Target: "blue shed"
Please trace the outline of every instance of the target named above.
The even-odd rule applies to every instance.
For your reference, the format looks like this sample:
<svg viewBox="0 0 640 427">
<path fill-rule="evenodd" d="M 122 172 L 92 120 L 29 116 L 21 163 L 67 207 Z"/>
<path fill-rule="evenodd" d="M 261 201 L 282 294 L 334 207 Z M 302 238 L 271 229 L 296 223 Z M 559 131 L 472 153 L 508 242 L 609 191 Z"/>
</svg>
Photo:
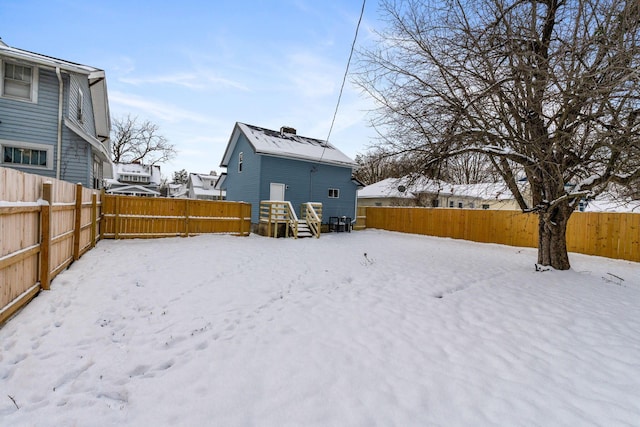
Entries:
<svg viewBox="0 0 640 427">
<path fill-rule="evenodd" d="M 218 182 L 217 187 L 226 191 L 227 200 L 249 202 L 252 206 L 251 224 L 258 224 L 260 220 L 260 203 L 264 201 L 288 201 L 298 213 L 301 206 L 310 202 L 322 205 L 322 222 L 326 224 L 331 217 L 348 217 L 355 221 L 356 214 L 357 188 L 362 185 L 351 176 L 356 163 L 327 141 L 297 135 L 296 129 L 284 127 L 276 131 L 242 123 L 236 123 L 223 156 L 220 166 L 227 168 Z"/>
</svg>

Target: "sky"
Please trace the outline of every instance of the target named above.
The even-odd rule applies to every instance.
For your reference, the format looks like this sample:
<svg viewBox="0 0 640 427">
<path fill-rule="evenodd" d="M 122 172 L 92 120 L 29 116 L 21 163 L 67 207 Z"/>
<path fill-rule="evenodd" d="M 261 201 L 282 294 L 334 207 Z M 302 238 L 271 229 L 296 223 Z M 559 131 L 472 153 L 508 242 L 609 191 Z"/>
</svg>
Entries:
<svg viewBox="0 0 640 427">
<path fill-rule="evenodd" d="M 160 133 L 176 146 L 178 154 L 174 160 L 161 166 L 163 176 L 171 178 L 173 171 L 185 169 L 189 172 L 204 173 L 225 171 L 218 166 L 236 121 L 276 130 L 283 126 L 295 127 L 300 135 L 327 140 L 362 5 L 362 0 L 249 0 L 242 2 L 223 0 L 144 1 L 98 0 L 0 0 L 0 36 L 6 45 L 106 70 L 111 117 L 131 116 L 158 124 Z M 329 141 L 351 158 L 366 151 L 377 133 L 367 125 L 373 103 L 348 79 Z M 366 5 L 356 47 L 372 42 L 378 13 L 376 1 L 369 0 Z"/>
</svg>

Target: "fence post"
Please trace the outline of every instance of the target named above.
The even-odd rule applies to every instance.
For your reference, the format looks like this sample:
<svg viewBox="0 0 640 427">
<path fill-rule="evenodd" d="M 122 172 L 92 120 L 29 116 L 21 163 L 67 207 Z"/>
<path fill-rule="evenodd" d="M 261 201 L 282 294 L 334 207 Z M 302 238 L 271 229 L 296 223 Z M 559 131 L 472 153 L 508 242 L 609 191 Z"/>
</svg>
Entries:
<svg viewBox="0 0 640 427">
<path fill-rule="evenodd" d="M 97 195 L 95 192 L 92 194 L 91 215 L 91 248 L 94 248 L 96 244 L 97 228 Z"/>
<path fill-rule="evenodd" d="M 114 232 L 114 238 L 117 239 L 119 238 L 120 218 L 119 215 L 119 206 L 120 198 L 121 196 L 114 195 L 115 199 L 114 201 L 115 207 Z"/>
<path fill-rule="evenodd" d="M 40 255 L 40 285 L 43 290 L 50 290 L 50 260 L 51 232 L 52 182 L 45 182 L 43 185 L 43 200 L 47 202 L 47 203 L 41 206 L 41 232 Z"/>
<path fill-rule="evenodd" d="M 185 237 L 189 237 L 189 199 L 185 199 L 185 220 L 184 224 L 185 230 Z"/>
<path fill-rule="evenodd" d="M 75 207 L 74 213 L 75 215 L 74 236 L 73 259 L 77 261 L 80 257 L 80 242 L 82 222 L 82 200 L 83 196 L 82 191 L 82 184 L 76 184 Z"/>
<path fill-rule="evenodd" d="M 99 240 L 103 240 L 106 227 L 106 219 L 104 215 L 104 205 L 106 197 L 106 193 L 104 189 L 105 188 L 103 188 L 100 193 L 100 212 L 99 219 L 100 217 L 99 226 Z"/>
</svg>

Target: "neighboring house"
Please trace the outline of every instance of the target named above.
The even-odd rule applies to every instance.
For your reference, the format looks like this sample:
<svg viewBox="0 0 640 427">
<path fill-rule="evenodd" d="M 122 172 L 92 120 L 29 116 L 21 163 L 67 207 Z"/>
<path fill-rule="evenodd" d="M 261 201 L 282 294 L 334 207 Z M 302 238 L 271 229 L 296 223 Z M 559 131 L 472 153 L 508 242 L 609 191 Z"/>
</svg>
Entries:
<svg viewBox="0 0 640 427">
<path fill-rule="evenodd" d="M 161 177 L 160 166 L 156 165 L 145 165 L 137 163 L 115 163 L 113 169 L 113 173 L 114 179 L 105 179 L 105 190 L 107 194 L 128 195 L 137 196 L 156 197 L 160 196 Z"/>
<path fill-rule="evenodd" d="M 413 179 L 409 177 L 401 178 L 388 178 L 373 184 L 366 186 L 358 191 L 358 206 L 425 206 L 438 207 L 447 202 L 446 197 L 449 194 L 445 192 L 444 187 L 446 183 L 435 180 L 429 180 L 422 177 Z"/>
<path fill-rule="evenodd" d="M 260 201 L 270 200 L 289 201 L 298 215 L 301 204 L 308 202 L 322 203 L 323 222 L 327 224 L 331 216 L 344 216 L 355 219 L 356 193 L 359 183 L 351 177 L 357 163 L 326 141 L 301 136 L 292 128 L 284 127 L 276 131 L 236 122 L 221 163 L 228 170 L 220 176 L 217 187 L 226 190 L 226 200 L 249 202 L 252 207 L 252 224 L 258 224 Z"/>
<path fill-rule="evenodd" d="M 365 187 L 358 191 L 358 206 L 416 206 L 479 209 L 521 210 L 512 194 L 503 183 L 453 184 L 421 177 L 412 178 L 407 176 L 400 178 L 389 178 Z"/>
<path fill-rule="evenodd" d="M 225 200 L 225 191 L 216 188 L 216 184 L 219 178 L 213 171 L 211 174 L 206 174 L 190 173 L 188 183 L 188 198 L 192 199 L 211 200 Z"/>
<path fill-rule="evenodd" d="M 577 210 L 584 212 L 605 212 L 628 213 L 640 213 L 640 200 L 633 200 L 629 198 L 619 197 L 607 194 L 603 194 L 594 199 L 581 201 Z"/>
<path fill-rule="evenodd" d="M 166 196 L 172 198 L 188 198 L 189 193 L 187 184 L 175 183 L 168 183 L 167 186 L 167 192 Z"/>
<path fill-rule="evenodd" d="M 27 172 L 81 184 L 90 188 L 100 188 L 104 178 L 111 178 L 111 163 L 109 155 L 110 122 L 105 73 L 100 69 L 10 47 L 0 40 L 0 166 L 12 168 Z"/>
</svg>

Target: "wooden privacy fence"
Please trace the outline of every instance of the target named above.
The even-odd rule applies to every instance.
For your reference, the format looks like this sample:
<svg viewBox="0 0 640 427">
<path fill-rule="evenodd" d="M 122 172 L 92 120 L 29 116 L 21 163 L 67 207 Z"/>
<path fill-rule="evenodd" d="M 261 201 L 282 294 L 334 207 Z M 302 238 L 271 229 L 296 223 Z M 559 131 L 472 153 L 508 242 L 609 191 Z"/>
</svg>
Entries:
<svg viewBox="0 0 640 427">
<path fill-rule="evenodd" d="M 363 218 L 367 228 L 373 228 L 417 234 L 460 239 L 486 243 L 494 243 L 524 247 L 538 247 L 538 216 L 534 214 L 524 214 L 518 211 L 446 209 L 438 208 L 401 207 L 358 207 L 358 223 Z M 570 218 L 567 229 L 567 247 L 568 251 L 640 262 L 640 214 L 632 213 L 591 213 L 575 212 Z"/>
<path fill-rule="evenodd" d="M 127 238 L 153 238 L 183 236 L 188 236 L 207 233 L 234 234 L 244 236 L 249 235 L 251 226 L 251 205 L 243 202 L 211 201 L 187 199 L 180 199 L 103 195 L 102 238 L 122 239 Z"/>
<path fill-rule="evenodd" d="M 31 299 L 41 289 L 48 289 L 52 279 L 71 263 L 96 244 L 99 234 L 98 225 L 100 204 L 98 193 L 78 185 L 0 167 L 0 324 Z"/>
<path fill-rule="evenodd" d="M 250 231 L 251 205 L 239 202 L 224 202 L 107 195 L 66 182 L 0 167 L 0 324 L 32 299 L 40 289 L 49 289 L 51 280 L 72 262 L 96 245 L 100 238 L 135 238 L 185 236 L 207 233 L 220 233 L 240 235 L 248 235 Z"/>
</svg>

